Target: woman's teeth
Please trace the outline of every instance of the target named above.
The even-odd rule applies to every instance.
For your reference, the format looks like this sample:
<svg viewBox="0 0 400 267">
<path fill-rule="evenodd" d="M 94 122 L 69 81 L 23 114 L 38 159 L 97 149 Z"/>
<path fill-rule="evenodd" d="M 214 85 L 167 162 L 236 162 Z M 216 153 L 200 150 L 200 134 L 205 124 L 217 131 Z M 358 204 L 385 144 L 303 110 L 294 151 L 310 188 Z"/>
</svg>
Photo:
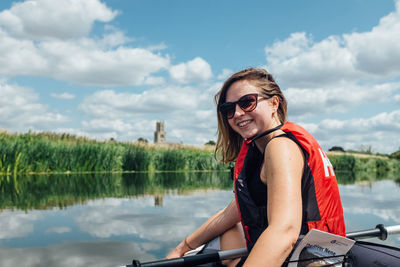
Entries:
<svg viewBox="0 0 400 267">
<path fill-rule="evenodd" d="M 250 123 L 250 120 L 245 120 L 247 121 L 239 122 L 238 125 L 239 127 L 243 127 Z"/>
</svg>

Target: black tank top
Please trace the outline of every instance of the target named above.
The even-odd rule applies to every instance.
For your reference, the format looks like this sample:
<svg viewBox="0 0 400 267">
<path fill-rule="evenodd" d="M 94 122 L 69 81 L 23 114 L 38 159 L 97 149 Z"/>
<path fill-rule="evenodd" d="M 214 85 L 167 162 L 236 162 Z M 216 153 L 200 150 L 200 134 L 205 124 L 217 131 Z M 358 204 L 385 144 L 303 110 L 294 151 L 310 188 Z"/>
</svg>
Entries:
<svg viewBox="0 0 400 267">
<path fill-rule="evenodd" d="M 264 154 L 260 152 L 258 148 L 254 144 L 249 149 L 251 149 L 248 160 L 249 167 L 245 169 L 247 177 L 253 177 L 248 180 L 248 186 L 250 194 L 252 198 L 257 206 L 265 206 L 267 203 L 267 186 L 262 182 L 260 177 L 262 165 L 263 165 Z M 267 145 L 272 139 L 280 137 L 288 137 L 285 133 L 272 138 L 268 141 Z"/>
<path fill-rule="evenodd" d="M 254 202 L 258 206 L 265 206 L 267 203 L 267 186 L 260 180 L 260 175 L 264 156 L 256 146 L 250 146 L 249 149 L 249 156 L 246 160 L 248 165 L 247 165 L 245 170 L 246 172 L 246 177 L 251 178 L 247 182 L 250 194 Z"/>
</svg>

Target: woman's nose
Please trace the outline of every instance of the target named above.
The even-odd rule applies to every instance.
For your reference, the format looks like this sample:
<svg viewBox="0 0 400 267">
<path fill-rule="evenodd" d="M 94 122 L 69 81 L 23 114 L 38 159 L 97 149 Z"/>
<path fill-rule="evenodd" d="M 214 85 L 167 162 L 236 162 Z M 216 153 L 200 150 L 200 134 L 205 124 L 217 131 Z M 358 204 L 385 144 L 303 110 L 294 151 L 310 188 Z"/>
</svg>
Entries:
<svg viewBox="0 0 400 267">
<path fill-rule="evenodd" d="M 235 110 L 234 117 L 243 115 L 244 113 L 245 115 L 245 111 L 237 104 L 235 106 Z"/>
</svg>

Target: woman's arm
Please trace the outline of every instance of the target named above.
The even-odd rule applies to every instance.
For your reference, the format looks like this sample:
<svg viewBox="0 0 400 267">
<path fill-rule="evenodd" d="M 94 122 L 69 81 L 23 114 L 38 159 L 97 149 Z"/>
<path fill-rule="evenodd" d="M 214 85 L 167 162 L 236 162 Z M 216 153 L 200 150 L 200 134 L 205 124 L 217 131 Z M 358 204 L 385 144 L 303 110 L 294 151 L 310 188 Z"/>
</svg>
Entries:
<svg viewBox="0 0 400 267">
<path fill-rule="evenodd" d="M 287 138 L 276 138 L 271 140 L 267 146 L 265 151 L 263 167 L 261 173 L 261 180 L 268 186 L 268 202 L 267 207 L 268 225 L 267 229 L 263 232 L 255 244 L 244 266 L 281 266 L 291 251 L 298 238 L 301 229 L 302 215 L 301 181 L 304 165 L 304 156 L 300 148 L 291 140 Z"/>
<path fill-rule="evenodd" d="M 240 220 L 235 201 L 234 199 L 227 207 L 220 211 L 215 214 L 211 217 L 202 225 L 194 232 L 190 235 L 184 240 L 166 257 L 167 259 L 171 258 L 182 257 L 186 252 L 203 244 L 209 241 L 222 234 L 229 229 L 236 225 Z"/>
</svg>

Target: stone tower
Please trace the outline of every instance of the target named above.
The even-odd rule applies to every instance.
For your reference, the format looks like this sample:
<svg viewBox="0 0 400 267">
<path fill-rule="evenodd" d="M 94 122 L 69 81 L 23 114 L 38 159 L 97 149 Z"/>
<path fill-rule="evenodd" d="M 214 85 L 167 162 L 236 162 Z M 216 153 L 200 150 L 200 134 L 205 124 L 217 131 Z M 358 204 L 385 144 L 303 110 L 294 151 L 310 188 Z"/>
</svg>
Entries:
<svg viewBox="0 0 400 267">
<path fill-rule="evenodd" d="M 162 144 L 166 143 L 166 134 L 164 130 L 164 122 L 156 122 L 156 131 L 154 133 L 154 143 L 157 144 Z"/>
</svg>

